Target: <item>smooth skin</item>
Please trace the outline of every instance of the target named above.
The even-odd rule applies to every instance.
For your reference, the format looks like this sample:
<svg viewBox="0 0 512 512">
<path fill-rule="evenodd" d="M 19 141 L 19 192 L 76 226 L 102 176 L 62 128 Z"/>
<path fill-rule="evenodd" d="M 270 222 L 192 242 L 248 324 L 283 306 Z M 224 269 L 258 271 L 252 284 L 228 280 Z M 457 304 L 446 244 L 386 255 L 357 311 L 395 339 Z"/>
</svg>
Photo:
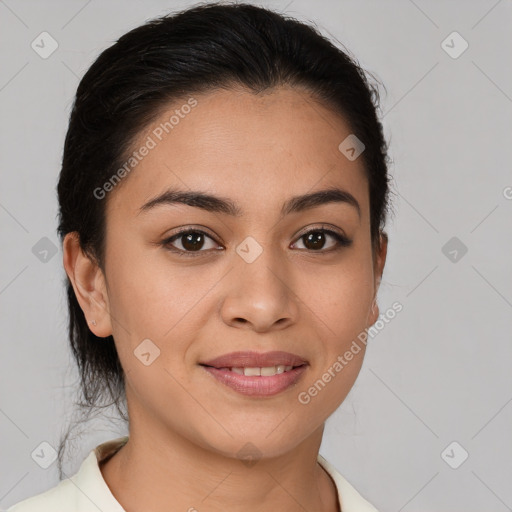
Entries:
<svg viewBox="0 0 512 512">
<path fill-rule="evenodd" d="M 282 87 L 257 95 L 240 88 L 194 95 L 198 103 L 107 196 L 105 273 L 80 250 L 74 233 L 64 237 L 64 266 L 92 331 L 99 337 L 113 335 L 125 376 L 130 429 L 130 441 L 100 469 L 108 486 L 127 512 L 146 510 L 155 512 L 243 510 L 247 512 L 272 510 L 334 512 L 339 510 L 335 485 L 317 461 L 326 419 L 339 407 L 354 384 L 363 362 L 364 348 L 307 404 L 299 403 L 298 394 L 310 388 L 365 329 L 377 321 L 380 311 L 375 302 L 386 258 L 387 242 L 383 237 L 381 252 L 371 254 L 369 192 L 362 159 L 348 160 L 337 147 L 352 132 L 345 120 L 301 89 Z M 310 363 L 300 382 L 276 396 L 262 397 L 243 396 L 214 379 L 198 363 L 237 350 L 269 351 L 282 350 L 300 355 Z M 186 191 L 198 190 L 233 200 L 244 214 L 239 217 L 209 212 L 184 204 L 166 204 L 141 212 L 141 206 L 170 187 Z M 353 194 L 360 206 L 360 213 L 349 203 L 333 202 L 280 218 L 282 203 L 294 196 L 308 193 L 334 186 Z M 184 226 L 208 232 L 201 249 L 194 251 L 182 236 L 166 246 L 164 242 Z M 352 239 L 350 247 L 339 247 L 330 233 L 316 245 L 309 243 L 303 232 L 325 227 Z M 151 339 L 161 354 L 147 367 L 133 353 L 144 339 Z M 235 250 L 249 236 L 264 249 L 256 260 L 249 264 Z M 132 149 L 139 148 L 155 128 L 186 101 L 175 103 L 137 139 Z M 237 453 L 250 441 L 262 456 L 252 467 L 244 463 Z M 192 252 L 192 256 L 179 256 L 168 248 Z"/>
</svg>

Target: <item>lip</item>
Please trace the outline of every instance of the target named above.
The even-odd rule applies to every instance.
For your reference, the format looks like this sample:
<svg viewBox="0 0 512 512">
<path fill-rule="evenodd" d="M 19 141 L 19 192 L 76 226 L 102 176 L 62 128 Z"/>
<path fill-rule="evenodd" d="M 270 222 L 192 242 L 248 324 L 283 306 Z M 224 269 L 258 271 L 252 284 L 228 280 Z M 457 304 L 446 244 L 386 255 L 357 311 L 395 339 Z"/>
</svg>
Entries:
<svg viewBox="0 0 512 512">
<path fill-rule="evenodd" d="M 307 369 L 308 363 L 304 358 L 288 352 L 276 351 L 261 353 L 249 351 L 243 351 L 226 354 L 200 364 L 203 368 L 219 382 L 244 395 L 255 397 L 269 397 L 281 393 L 298 382 Z M 233 372 L 229 368 L 264 367 L 279 366 L 277 365 L 292 366 L 290 370 L 270 376 L 248 376 Z"/>
<path fill-rule="evenodd" d="M 283 373 L 270 376 L 247 376 L 238 374 L 227 369 L 220 369 L 207 366 L 202 367 L 216 379 L 216 380 L 241 394 L 254 397 L 269 397 L 281 393 L 299 381 L 301 377 L 308 367 L 306 363 Z"/>
<path fill-rule="evenodd" d="M 238 367 L 242 368 L 249 367 L 267 367 L 280 365 L 289 366 L 300 366 L 308 363 L 305 359 L 295 354 L 281 351 L 273 351 L 262 353 L 251 351 L 239 351 L 226 354 L 205 362 L 199 364 L 217 368 L 229 368 Z"/>
</svg>

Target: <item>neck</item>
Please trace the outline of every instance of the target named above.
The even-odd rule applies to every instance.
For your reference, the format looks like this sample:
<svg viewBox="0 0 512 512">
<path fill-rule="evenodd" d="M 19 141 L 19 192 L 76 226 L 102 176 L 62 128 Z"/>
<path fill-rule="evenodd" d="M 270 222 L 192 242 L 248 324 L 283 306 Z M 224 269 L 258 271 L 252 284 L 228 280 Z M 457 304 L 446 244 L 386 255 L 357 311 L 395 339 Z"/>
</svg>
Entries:
<svg viewBox="0 0 512 512">
<path fill-rule="evenodd" d="M 100 467 L 103 476 L 113 495 L 125 510 L 151 510 L 155 512 L 196 511 L 207 510 L 211 512 L 230 510 L 243 510 L 247 512 L 276 509 L 282 512 L 295 512 L 307 510 L 322 512 L 339 512 L 339 507 L 336 488 L 331 478 L 316 460 L 323 433 L 323 425 L 290 452 L 271 458 L 263 458 L 249 462 L 226 456 L 205 448 L 174 432 L 138 429 L 130 425 L 130 439 L 119 451 Z M 150 437 L 144 432 L 152 432 Z"/>
</svg>

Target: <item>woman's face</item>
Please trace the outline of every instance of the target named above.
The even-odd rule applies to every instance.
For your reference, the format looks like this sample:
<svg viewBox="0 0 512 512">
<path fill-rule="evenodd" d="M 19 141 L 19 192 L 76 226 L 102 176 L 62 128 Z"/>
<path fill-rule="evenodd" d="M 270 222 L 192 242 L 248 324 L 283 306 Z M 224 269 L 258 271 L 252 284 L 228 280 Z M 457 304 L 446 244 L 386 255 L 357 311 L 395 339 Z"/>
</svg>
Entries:
<svg viewBox="0 0 512 512">
<path fill-rule="evenodd" d="M 141 160 L 103 200 L 107 200 L 105 274 L 109 324 L 126 376 L 126 389 L 132 429 L 176 434 L 215 452 L 234 457 L 249 440 L 262 455 L 278 455 L 291 450 L 318 430 L 345 398 L 359 373 L 364 353 L 364 344 L 358 341 L 360 350 L 340 368 L 334 364 L 349 350 L 360 333 L 378 319 L 378 308 L 371 310 L 385 259 L 385 250 L 372 262 L 368 186 L 361 158 L 349 159 L 337 148 L 352 131 L 342 119 L 301 91 L 282 88 L 257 96 L 245 91 L 221 91 L 187 98 L 171 106 L 133 145 Z M 279 350 L 296 355 L 295 361 L 281 357 L 259 361 L 246 356 L 212 364 L 213 359 L 245 350 L 262 354 Z M 335 188 L 354 198 L 357 204 L 342 200 L 299 202 L 293 198 Z M 167 201 L 161 194 L 169 191 L 214 196 L 217 200 L 196 200 L 194 204 Z M 245 376 L 259 370 L 234 370 L 230 368 L 264 367 L 263 376 Z M 336 233 L 350 241 L 347 246 L 337 241 Z M 185 228 L 194 232 L 169 239 Z M 227 200 L 236 212 L 218 205 Z"/>
</svg>

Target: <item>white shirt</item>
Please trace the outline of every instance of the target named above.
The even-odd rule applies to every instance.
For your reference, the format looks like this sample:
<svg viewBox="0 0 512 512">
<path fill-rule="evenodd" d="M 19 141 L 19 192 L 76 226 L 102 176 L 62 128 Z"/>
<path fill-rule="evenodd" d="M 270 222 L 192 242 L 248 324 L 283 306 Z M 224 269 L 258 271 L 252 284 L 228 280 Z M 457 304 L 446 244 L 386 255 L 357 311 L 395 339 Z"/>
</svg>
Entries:
<svg viewBox="0 0 512 512">
<path fill-rule="evenodd" d="M 8 509 L 6 512 L 126 512 L 114 497 L 104 479 L 99 467 L 99 462 L 112 455 L 128 441 L 128 435 L 104 442 L 93 449 L 82 463 L 77 473 L 71 477 L 61 481 L 54 487 L 44 492 L 19 502 Z M 364 500 L 361 496 L 335 468 L 320 455 L 318 455 L 318 462 L 327 472 L 335 483 L 342 512 L 378 512 L 370 503 Z"/>
</svg>

